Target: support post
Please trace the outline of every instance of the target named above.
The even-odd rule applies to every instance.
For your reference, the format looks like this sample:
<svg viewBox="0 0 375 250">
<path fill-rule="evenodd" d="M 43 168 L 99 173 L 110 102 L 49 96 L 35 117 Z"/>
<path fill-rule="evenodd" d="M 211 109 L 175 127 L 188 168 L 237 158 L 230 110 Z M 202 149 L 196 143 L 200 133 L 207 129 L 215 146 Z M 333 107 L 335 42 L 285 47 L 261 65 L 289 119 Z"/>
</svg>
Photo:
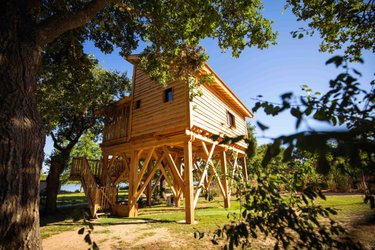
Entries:
<svg viewBox="0 0 375 250">
<path fill-rule="evenodd" d="M 192 152 L 192 143 L 190 140 L 185 142 L 184 147 L 184 168 L 185 166 L 184 175 L 184 184 L 185 212 L 185 220 L 187 224 L 193 224 L 194 222 L 194 211 L 193 184 L 193 173 Z"/>
<path fill-rule="evenodd" d="M 152 192 L 151 194 L 152 188 L 151 184 L 152 182 L 151 180 L 147 186 L 146 192 L 147 200 L 147 206 L 151 206 L 151 200 Z M 148 164 L 147 171 L 148 175 L 150 174 L 152 169 L 151 168 L 151 164 Z"/>
<path fill-rule="evenodd" d="M 228 175 L 227 166 L 226 153 L 224 150 L 221 154 L 221 158 L 222 180 L 221 180 L 225 195 L 223 195 L 224 197 L 224 208 L 230 208 L 230 195 L 228 189 Z"/>
<path fill-rule="evenodd" d="M 102 173 L 102 177 L 101 177 L 103 185 L 107 185 L 110 183 L 107 183 L 108 179 L 108 177 L 110 174 L 108 167 L 108 155 L 104 154 L 102 160 L 103 160 Z"/>
<path fill-rule="evenodd" d="M 242 159 L 242 171 L 245 184 L 247 184 L 248 180 L 247 166 L 246 163 L 246 157 L 245 155 Z"/>
<path fill-rule="evenodd" d="M 137 209 L 135 195 L 137 191 L 135 189 L 137 182 L 137 170 L 139 157 L 138 153 L 134 150 L 133 150 L 131 155 L 131 159 L 129 175 L 129 181 L 128 200 L 128 209 L 129 217 L 133 217 L 137 216 Z"/>
<path fill-rule="evenodd" d="M 175 205 L 176 207 L 180 207 L 181 205 L 181 194 L 183 193 L 183 189 L 182 191 L 181 187 L 177 187 L 176 192 L 177 190 L 177 194 L 175 198 L 174 196 L 175 200 Z M 181 158 L 179 158 L 176 160 L 176 164 L 179 172 L 182 177 L 183 178 L 184 178 L 183 175 L 182 165 L 181 162 Z"/>
</svg>

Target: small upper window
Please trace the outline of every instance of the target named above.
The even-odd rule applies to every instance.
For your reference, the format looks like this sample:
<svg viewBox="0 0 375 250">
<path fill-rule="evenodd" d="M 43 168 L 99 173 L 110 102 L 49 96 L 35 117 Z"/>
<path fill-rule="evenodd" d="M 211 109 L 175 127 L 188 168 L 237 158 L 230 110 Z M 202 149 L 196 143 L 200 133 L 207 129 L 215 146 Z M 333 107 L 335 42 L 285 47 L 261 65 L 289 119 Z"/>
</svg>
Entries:
<svg viewBox="0 0 375 250">
<path fill-rule="evenodd" d="M 135 109 L 139 109 L 141 106 L 141 100 L 137 100 L 135 103 Z"/>
<path fill-rule="evenodd" d="M 235 118 L 233 114 L 228 111 L 227 114 L 227 122 L 230 127 L 235 127 Z"/>
<path fill-rule="evenodd" d="M 173 99 L 173 93 L 172 88 L 167 88 L 169 89 L 164 90 L 164 102 L 171 102 Z"/>
</svg>

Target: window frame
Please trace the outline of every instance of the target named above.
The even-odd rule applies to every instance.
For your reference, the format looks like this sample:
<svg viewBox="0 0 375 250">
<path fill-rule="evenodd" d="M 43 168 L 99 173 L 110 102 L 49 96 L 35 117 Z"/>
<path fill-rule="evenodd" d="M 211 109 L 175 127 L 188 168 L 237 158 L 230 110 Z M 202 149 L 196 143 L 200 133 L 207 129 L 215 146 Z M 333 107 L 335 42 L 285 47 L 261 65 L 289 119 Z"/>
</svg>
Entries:
<svg viewBox="0 0 375 250">
<path fill-rule="evenodd" d="M 173 87 L 169 87 L 171 88 L 164 89 L 163 94 L 163 102 L 165 103 L 169 103 L 173 102 L 173 93 L 174 95 Z M 169 98 L 169 96 L 170 97 L 170 101 Z M 170 96 L 169 95 L 170 92 Z"/>
<path fill-rule="evenodd" d="M 141 108 L 141 99 L 139 99 L 135 101 L 134 108 L 136 110 Z"/>
<path fill-rule="evenodd" d="M 231 127 L 229 128 L 236 128 L 236 120 L 234 114 L 227 110 L 226 115 L 227 124 Z"/>
</svg>

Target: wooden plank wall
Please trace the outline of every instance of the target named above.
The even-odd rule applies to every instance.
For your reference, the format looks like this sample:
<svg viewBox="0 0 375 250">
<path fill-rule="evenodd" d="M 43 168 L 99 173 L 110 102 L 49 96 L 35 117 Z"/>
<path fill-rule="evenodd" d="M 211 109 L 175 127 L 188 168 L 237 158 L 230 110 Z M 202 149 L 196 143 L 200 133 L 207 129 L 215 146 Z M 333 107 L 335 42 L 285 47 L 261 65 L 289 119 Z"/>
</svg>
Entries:
<svg viewBox="0 0 375 250">
<path fill-rule="evenodd" d="M 184 82 L 180 81 L 177 81 L 169 83 L 167 88 L 173 87 L 173 98 L 172 102 L 164 102 L 164 92 L 165 88 L 161 85 L 153 81 L 144 73 L 141 70 L 137 69 L 135 83 L 133 91 L 133 106 L 132 121 L 131 136 L 132 138 L 140 136 L 144 134 L 149 134 L 155 132 L 159 133 L 164 131 L 183 130 L 186 126 L 185 114 L 188 103 L 186 103 L 185 94 L 186 88 Z M 139 109 L 135 109 L 135 104 L 137 100 L 141 100 L 141 104 Z"/>
<path fill-rule="evenodd" d="M 200 86 L 204 95 L 195 97 L 192 103 L 191 113 L 192 119 L 192 126 L 196 126 L 214 134 L 218 135 L 219 133 L 223 133 L 228 136 L 232 137 L 242 135 L 247 135 L 247 131 L 245 118 L 228 102 L 222 97 L 221 98 L 219 94 L 213 87 L 205 85 Z M 227 111 L 233 114 L 235 118 L 236 127 L 230 127 L 227 122 Z"/>
</svg>

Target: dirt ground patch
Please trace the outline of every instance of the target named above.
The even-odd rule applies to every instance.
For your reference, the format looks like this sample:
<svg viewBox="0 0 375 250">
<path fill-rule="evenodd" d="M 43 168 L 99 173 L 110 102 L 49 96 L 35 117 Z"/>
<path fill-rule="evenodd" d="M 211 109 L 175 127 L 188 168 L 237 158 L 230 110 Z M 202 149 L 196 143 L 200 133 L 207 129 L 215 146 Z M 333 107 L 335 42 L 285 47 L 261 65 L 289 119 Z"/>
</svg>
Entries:
<svg viewBox="0 0 375 250">
<path fill-rule="evenodd" d="M 117 225 L 99 226 L 94 225 L 94 230 L 91 236 L 92 240 L 95 241 L 101 250 L 128 249 L 189 249 L 189 246 L 185 240 L 177 237 L 166 228 L 156 228 L 144 223 L 144 224 L 137 222 L 135 223 L 129 222 Z M 73 231 L 68 231 L 52 236 L 43 240 L 43 248 L 47 250 L 59 250 L 63 249 L 76 250 L 87 249 L 88 245 L 84 240 L 84 235 L 78 234 L 78 230 L 71 230 Z"/>
</svg>

